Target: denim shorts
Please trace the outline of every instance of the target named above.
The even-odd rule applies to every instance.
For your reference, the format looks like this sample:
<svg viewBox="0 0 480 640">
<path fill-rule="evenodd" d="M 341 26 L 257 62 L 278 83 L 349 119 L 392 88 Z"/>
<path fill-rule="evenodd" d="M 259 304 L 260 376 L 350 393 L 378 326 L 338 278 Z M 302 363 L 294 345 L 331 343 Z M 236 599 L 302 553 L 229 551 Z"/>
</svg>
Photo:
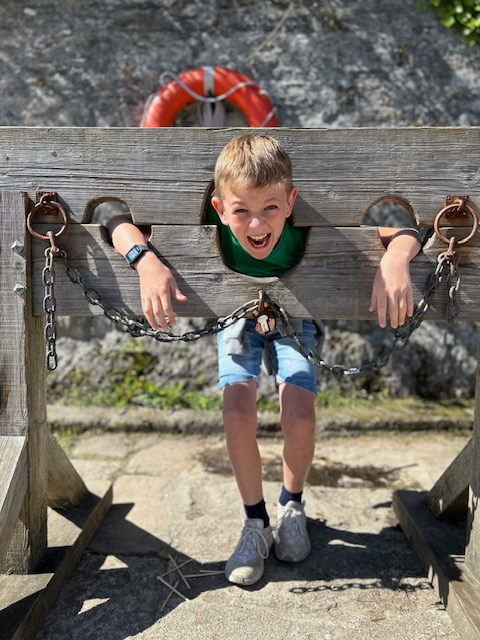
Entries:
<svg viewBox="0 0 480 640">
<path fill-rule="evenodd" d="M 219 332 L 217 336 L 218 351 L 219 389 L 234 383 L 248 381 L 258 381 L 262 362 L 262 357 L 266 356 L 267 362 L 271 363 L 271 367 L 275 375 L 277 384 L 287 383 L 317 395 L 316 366 L 309 362 L 299 351 L 293 339 L 281 335 L 277 329 L 267 336 L 259 334 L 255 329 L 255 322 L 248 318 L 245 328 L 245 332 L 242 338 L 244 348 L 242 354 L 229 355 L 224 331 Z M 317 345 L 316 335 L 317 329 L 315 323 L 310 320 L 296 321 L 298 328 L 297 332 L 301 342 L 315 350 Z"/>
</svg>

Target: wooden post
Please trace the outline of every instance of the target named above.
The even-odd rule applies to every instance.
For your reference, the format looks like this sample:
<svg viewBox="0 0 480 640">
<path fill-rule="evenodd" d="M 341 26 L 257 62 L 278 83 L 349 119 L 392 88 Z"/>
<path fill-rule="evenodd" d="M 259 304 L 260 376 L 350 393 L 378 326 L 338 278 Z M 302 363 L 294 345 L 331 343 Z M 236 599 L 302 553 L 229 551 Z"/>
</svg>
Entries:
<svg viewBox="0 0 480 640">
<path fill-rule="evenodd" d="M 47 471 L 46 448 L 46 392 L 42 318 L 31 316 L 31 280 L 29 271 L 30 241 L 26 228 L 25 197 L 23 193 L 1 191 L 0 196 L 0 292 L 2 303 L 0 307 L 0 386 L 0 436 L 27 437 L 27 465 L 17 471 L 18 475 L 25 474 L 26 492 L 23 507 L 5 559 L 1 560 L 0 569 L 5 572 L 25 573 L 33 569 L 44 554 L 47 546 Z"/>
<path fill-rule="evenodd" d="M 465 566 L 480 583 L 480 512 L 478 503 L 480 496 L 480 364 L 477 366 L 476 379 L 474 422 L 473 428 L 472 445 L 472 451 L 470 469 L 470 484 L 466 547 L 465 558 Z M 479 340 L 477 350 L 477 362 L 480 363 L 480 330 L 477 333 Z"/>
<path fill-rule="evenodd" d="M 0 573 L 0 640 L 29 640 L 33 639 L 68 576 L 75 566 L 112 502 L 111 486 L 102 486 L 101 498 L 89 492 L 71 463 L 47 429 L 46 410 L 46 375 L 44 321 L 42 314 L 32 314 L 32 287 L 30 234 L 26 228 L 26 199 L 23 193 L 0 191 L 0 345 Z M 68 516 L 68 507 L 75 507 L 74 524 L 61 518 L 48 525 L 47 505 L 62 506 L 64 515 Z M 65 549 L 64 553 L 48 557 L 47 528 L 50 547 Z"/>
<path fill-rule="evenodd" d="M 480 467 L 478 463 L 480 454 L 480 340 L 477 351 L 477 363 L 473 436 L 428 493 L 409 491 L 397 491 L 393 498 L 394 509 L 404 531 L 414 547 L 423 565 L 439 594 L 461 637 L 467 640 L 480 640 L 480 513 L 477 508 L 480 492 Z M 469 492 L 468 511 L 465 527 L 459 526 L 459 518 L 466 515 L 466 502 L 465 495 Z"/>
</svg>

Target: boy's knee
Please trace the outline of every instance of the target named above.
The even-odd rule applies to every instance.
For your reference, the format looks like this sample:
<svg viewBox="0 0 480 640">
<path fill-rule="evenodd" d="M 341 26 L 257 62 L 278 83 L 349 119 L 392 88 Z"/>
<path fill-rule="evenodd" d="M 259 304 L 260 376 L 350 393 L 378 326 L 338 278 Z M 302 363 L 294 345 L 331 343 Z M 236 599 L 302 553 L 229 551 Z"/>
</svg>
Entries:
<svg viewBox="0 0 480 640">
<path fill-rule="evenodd" d="M 285 436 L 291 435 L 294 438 L 303 437 L 305 438 L 314 437 L 316 422 L 315 412 L 313 407 L 300 407 L 296 410 L 288 411 L 287 413 L 283 412 L 282 417 L 282 430 Z"/>
<path fill-rule="evenodd" d="M 223 410 L 223 416 L 225 428 L 232 430 L 240 429 L 245 427 L 250 424 L 254 420 L 256 420 L 256 415 L 244 405 L 240 403 L 229 403 Z"/>
</svg>

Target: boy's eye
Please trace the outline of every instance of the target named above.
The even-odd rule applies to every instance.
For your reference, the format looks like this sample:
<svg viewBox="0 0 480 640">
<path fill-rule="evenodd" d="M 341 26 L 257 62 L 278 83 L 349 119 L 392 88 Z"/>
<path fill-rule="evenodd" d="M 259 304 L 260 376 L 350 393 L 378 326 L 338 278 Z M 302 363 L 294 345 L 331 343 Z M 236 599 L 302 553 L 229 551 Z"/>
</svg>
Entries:
<svg viewBox="0 0 480 640">
<path fill-rule="evenodd" d="M 270 205 L 266 207 L 265 206 L 265 210 L 267 210 L 272 211 L 277 209 L 278 208 L 277 205 L 273 204 L 271 205 Z"/>
<path fill-rule="evenodd" d="M 246 213 L 247 211 L 247 209 L 239 208 L 237 209 L 235 209 L 234 212 L 235 214 L 239 214 Z"/>
</svg>

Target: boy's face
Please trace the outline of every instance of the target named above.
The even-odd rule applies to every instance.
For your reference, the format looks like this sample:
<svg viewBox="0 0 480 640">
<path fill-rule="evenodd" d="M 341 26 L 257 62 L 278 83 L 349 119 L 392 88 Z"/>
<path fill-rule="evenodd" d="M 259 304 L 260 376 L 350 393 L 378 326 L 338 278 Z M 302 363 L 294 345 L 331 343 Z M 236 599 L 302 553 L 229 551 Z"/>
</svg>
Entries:
<svg viewBox="0 0 480 640">
<path fill-rule="evenodd" d="M 233 234 L 243 248 L 252 256 L 257 259 L 264 259 L 270 254 L 280 238 L 287 218 L 291 215 L 298 189 L 294 187 L 288 197 L 283 183 L 262 188 L 238 188 L 234 186 L 224 188 L 222 199 L 215 195 L 212 199 L 212 203 L 223 224 L 230 227 Z"/>
</svg>

